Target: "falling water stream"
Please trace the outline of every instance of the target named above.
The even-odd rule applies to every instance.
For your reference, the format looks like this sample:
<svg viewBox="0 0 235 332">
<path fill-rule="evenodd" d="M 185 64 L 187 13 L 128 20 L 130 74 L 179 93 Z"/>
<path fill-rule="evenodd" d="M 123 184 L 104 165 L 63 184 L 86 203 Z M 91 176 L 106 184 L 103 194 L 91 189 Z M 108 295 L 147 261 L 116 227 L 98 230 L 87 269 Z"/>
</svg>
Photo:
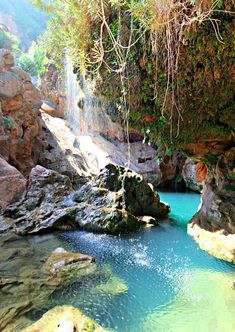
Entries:
<svg viewBox="0 0 235 332">
<path fill-rule="evenodd" d="M 97 321 L 103 326 L 119 332 L 230 332 L 235 331 L 235 291 L 232 286 L 235 279 L 235 270 L 234 265 L 219 260 L 202 251 L 187 233 L 186 228 L 187 223 L 197 210 L 200 198 L 198 194 L 161 193 L 161 199 L 169 203 L 172 211 L 169 219 L 161 223 L 159 227 L 143 229 L 136 233 L 122 236 L 115 236 L 96 234 L 81 231 L 61 233 L 57 235 L 57 241 L 70 250 L 84 252 L 95 257 L 100 273 L 86 279 L 82 282 L 76 283 L 54 294 L 51 300 L 51 304 L 70 304 L 80 308 L 89 316 Z M 87 107 L 78 109 L 77 103 L 79 92 L 75 76 L 72 72 L 72 63 L 68 60 L 67 67 L 68 102 L 67 118 L 72 128 L 79 134 L 87 134 L 94 124 L 99 122 L 99 113 L 89 110 L 89 97 Z M 110 276 L 106 285 L 100 285 L 100 275 L 102 271 Z"/>
</svg>

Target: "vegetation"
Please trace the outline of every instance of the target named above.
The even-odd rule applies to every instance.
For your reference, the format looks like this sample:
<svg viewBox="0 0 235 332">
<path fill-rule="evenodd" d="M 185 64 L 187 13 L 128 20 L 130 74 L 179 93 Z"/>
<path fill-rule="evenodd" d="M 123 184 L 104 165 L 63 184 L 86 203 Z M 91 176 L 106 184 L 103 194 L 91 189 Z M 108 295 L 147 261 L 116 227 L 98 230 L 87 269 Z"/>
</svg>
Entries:
<svg viewBox="0 0 235 332">
<path fill-rule="evenodd" d="M 18 38 L 21 40 L 20 45 L 25 51 L 30 45 L 33 39 L 35 42 L 37 38 L 42 31 L 46 29 L 46 22 L 47 16 L 39 10 L 30 4 L 28 0 L 2 0 L 0 3 L 0 10 L 2 19 L 4 20 L 4 15 L 6 15 L 6 21 L 7 26 L 12 24 L 12 28 L 16 30 L 15 25 L 17 26 L 17 31 L 11 31 L 17 34 Z M 11 26 L 8 26 L 9 30 Z"/>
<path fill-rule="evenodd" d="M 228 136 L 234 128 L 234 119 L 231 111 L 234 106 L 231 81 L 233 56 L 234 21 L 233 17 L 234 5 L 232 0 L 179 1 L 171 0 L 159 1 L 147 0 L 143 1 L 131 0 L 88 1 L 58 0 L 47 3 L 38 0 L 33 2 L 42 9 L 54 13 L 49 23 L 47 31 L 40 42 L 50 55 L 51 59 L 60 65 L 62 56 L 69 55 L 72 59 L 77 72 L 94 82 L 94 92 L 98 95 L 104 95 L 110 101 L 114 100 L 118 109 L 123 113 L 127 126 L 132 125 L 142 127 L 144 132 L 149 136 L 151 144 L 164 145 L 167 151 L 170 145 L 176 146 L 195 141 L 199 138 Z"/>
<path fill-rule="evenodd" d="M 18 65 L 32 76 L 35 76 L 43 73 L 47 71 L 46 65 L 47 63 L 47 59 L 44 52 L 40 46 L 34 42 L 33 42 L 27 53 L 21 53 L 17 61 L 17 65 Z"/>
<path fill-rule="evenodd" d="M 3 48 L 12 50 L 16 52 L 20 51 L 19 50 L 19 42 L 18 38 L 7 30 L 5 26 L 0 24 L 0 48 Z"/>
</svg>

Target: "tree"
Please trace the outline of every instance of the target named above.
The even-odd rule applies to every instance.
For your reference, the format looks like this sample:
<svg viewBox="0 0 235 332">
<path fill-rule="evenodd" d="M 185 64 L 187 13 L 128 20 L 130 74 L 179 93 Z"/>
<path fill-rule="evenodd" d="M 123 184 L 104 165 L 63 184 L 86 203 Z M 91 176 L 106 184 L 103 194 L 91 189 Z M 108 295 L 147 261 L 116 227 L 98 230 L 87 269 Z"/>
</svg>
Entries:
<svg viewBox="0 0 235 332">
<path fill-rule="evenodd" d="M 35 76 L 43 73 L 47 71 L 46 67 L 47 61 L 47 59 L 44 52 L 38 43 L 32 42 L 31 46 L 29 49 L 27 53 L 22 53 L 17 60 L 17 65 L 27 72 L 32 76 Z"/>
</svg>

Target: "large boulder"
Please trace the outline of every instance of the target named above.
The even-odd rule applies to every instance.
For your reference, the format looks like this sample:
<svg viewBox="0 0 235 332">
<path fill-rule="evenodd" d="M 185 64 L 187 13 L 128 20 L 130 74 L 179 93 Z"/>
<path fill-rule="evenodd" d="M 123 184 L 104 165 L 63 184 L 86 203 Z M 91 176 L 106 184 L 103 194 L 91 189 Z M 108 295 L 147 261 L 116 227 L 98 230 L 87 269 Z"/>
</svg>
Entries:
<svg viewBox="0 0 235 332">
<path fill-rule="evenodd" d="M 10 204 L 20 200 L 23 197 L 26 190 L 26 184 L 27 182 L 23 175 L 14 167 L 7 163 L 4 159 L 0 158 L 0 210 L 7 207 Z"/>
<path fill-rule="evenodd" d="M 138 174 L 130 170 L 120 166 L 109 164 L 101 171 L 100 175 L 95 177 L 89 182 L 85 184 L 76 192 L 73 191 L 71 183 L 68 177 L 51 170 L 48 170 L 40 166 L 36 166 L 30 173 L 28 189 L 24 200 L 18 205 L 6 209 L 4 213 L 4 218 L 10 226 L 8 229 L 21 234 L 35 233 L 47 230 L 81 228 L 97 232 L 103 232 L 112 234 L 121 233 L 126 233 L 138 229 L 143 223 L 144 218 L 138 218 L 146 215 L 152 217 L 157 221 L 159 218 L 163 218 L 169 213 L 169 207 L 160 201 L 158 194 L 154 192 L 153 188 Z"/>
<path fill-rule="evenodd" d="M 169 207 L 161 202 L 158 195 L 148 183 L 144 180 L 142 176 L 124 167 L 112 164 L 108 164 L 93 181 L 88 183 L 75 193 L 74 200 L 79 203 L 83 203 L 83 208 L 76 212 L 75 221 L 83 228 L 95 231 L 111 233 L 111 234 L 131 231 L 140 227 L 141 223 L 138 217 L 146 215 L 157 219 L 165 217 L 169 211 Z"/>
<path fill-rule="evenodd" d="M 5 158 L 23 174 L 28 174 L 34 165 L 32 154 L 34 140 L 40 132 L 40 125 L 38 119 L 40 115 L 39 109 L 41 104 L 39 92 L 37 90 L 32 84 L 30 76 L 20 68 L 14 66 L 14 60 L 12 55 L 8 50 L 2 49 L 0 51 L 0 154 L 4 155 Z"/>
<path fill-rule="evenodd" d="M 63 206 L 62 202 L 67 198 L 69 201 L 69 196 L 73 191 L 71 183 L 68 177 L 51 170 L 46 169 L 43 167 L 38 165 L 33 168 L 29 176 L 27 192 L 23 201 L 5 210 L 4 214 L 8 221 L 11 220 L 11 229 L 14 229 L 18 233 L 36 233 L 43 230 L 53 228 L 58 229 L 62 224 L 64 228 L 70 228 L 70 210 L 66 205 L 66 201 Z"/>
</svg>

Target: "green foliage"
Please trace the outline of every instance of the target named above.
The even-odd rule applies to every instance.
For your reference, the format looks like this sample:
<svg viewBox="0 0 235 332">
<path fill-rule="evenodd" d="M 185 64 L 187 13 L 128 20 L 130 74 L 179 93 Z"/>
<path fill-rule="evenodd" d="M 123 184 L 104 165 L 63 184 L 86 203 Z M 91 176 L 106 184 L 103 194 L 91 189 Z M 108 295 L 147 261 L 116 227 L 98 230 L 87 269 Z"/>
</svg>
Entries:
<svg viewBox="0 0 235 332">
<path fill-rule="evenodd" d="M 9 32 L 4 30 L 4 28 L 1 28 L 1 24 L 0 27 L 0 48 L 3 48 L 11 50 L 15 52 L 19 52 L 19 41 L 17 37 Z"/>
<path fill-rule="evenodd" d="M 17 29 L 19 33 L 19 37 L 21 41 L 21 45 L 27 48 L 31 44 L 32 40 L 36 40 L 39 35 L 42 31 L 46 29 L 46 23 L 47 15 L 46 15 L 30 4 L 29 0 L 0 0 L 0 11 L 10 16 L 10 19 L 17 25 Z"/>
<path fill-rule="evenodd" d="M 95 78 L 97 95 L 103 94 L 110 101 L 114 101 L 125 115 L 127 108 L 131 126 L 142 128 L 149 139 L 149 143 L 170 147 L 170 149 L 205 138 L 212 137 L 226 138 L 235 128 L 233 91 L 231 76 L 234 54 L 233 44 L 235 29 L 234 21 L 231 16 L 223 11 L 231 11 L 235 7 L 232 0 L 217 1 L 212 12 L 209 11 L 214 1 L 166 1 L 163 7 L 162 2 L 148 0 L 144 1 L 128 0 L 92 1 L 84 0 L 79 2 L 71 0 L 66 1 L 58 0 L 54 2 L 54 14 L 49 22 L 48 29 L 40 41 L 46 51 L 57 64 L 61 65 L 61 58 L 66 54 L 71 56 L 76 68 L 91 79 Z M 185 12 L 187 12 L 187 26 L 182 31 L 181 42 L 177 43 L 179 33 Z M 209 18 L 217 20 L 219 32 L 215 30 Z M 124 76 L 125 86 L 119 82 L 123 65 L 122 79 Z M 37 4 L 42 7 L 46 4 L 42 1 L 37 0 Z M 168 45 L 174 46 L 169 55 Z M 176 61 L 177 47 L 179 47 L 179 57 Z M 150 122 L 146 120 L 146 116 L 153 118 Z M 130 35 L 132 44 L 129 50 Z M 182 11 L 180 6 L 186 6 Z M 104 7 L 102 12 L 102 2 Z"/>
<path fill-rule="evenodd" d="M 39 45 L 34 42 L 33 42 L 27 53 L 22 53 L 18 59 L 17 61 L 17 65 L 27 72 L 32 76 L 35 76 L 43 73 L 47 71 L 46 67 L 47 61 L 47 59 L 44 52 Z"/>
<path fill-rule="evenodd" d="M 209 167 L 214 166 L 216 166 L 218 160 L 218 156 L 214 155 L 210 153 L 206 153 L 204 156 L 203 162 Z"/>
<path fill-rule="evenodd" d="M 3 117 L 3 118 L 5 125 L 8 125 L 6 126 L 10 129 L 13 129 L 15 124 L 13 119 L 11 117 L 7 116 L 5 117 Z"/>
</svg>

